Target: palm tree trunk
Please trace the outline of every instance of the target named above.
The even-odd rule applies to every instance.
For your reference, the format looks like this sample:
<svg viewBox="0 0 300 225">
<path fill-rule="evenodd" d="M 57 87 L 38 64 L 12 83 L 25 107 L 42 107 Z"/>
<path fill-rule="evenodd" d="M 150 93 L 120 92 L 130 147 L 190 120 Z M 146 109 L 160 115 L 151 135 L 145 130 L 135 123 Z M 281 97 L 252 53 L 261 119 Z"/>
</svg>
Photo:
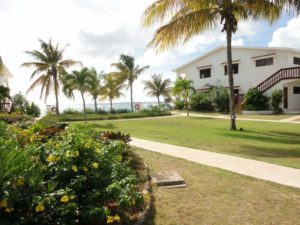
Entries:
<svg viewBox="0 0 300 225">
<path fill-rule="evenodd" d="M 157 98 L 158 102 L 158 105 L 160 105 L 160 98 L 158 94 Z"/>
<path fill-rule="evenodd" d="M 131 111 L 133 112 L 134 111 L 133 100 L 133 86 L 132 88 L 133 83 L 134 82 L 130 81 L 130 87 L 131 101 Z"/>
<path fill-rule="evenodd" d="M 84 96 L 83 92 L 80 92 L 82 97 L 83 105 L 83 110 L 85 121 L 86 124 L 87 122 L 86 109 L 85 99 Z"/>
<path fill-rule="evenodd" d="M 189 117 L 189 107 L 188 100 L 187 98 L 185 103 L 186 107 L 187 117 Z"/>
<path fill-rule="evenodd" d="M 113 110 L 112 103 L 112 99 L 110 97 L 109 101 L 110 99 L 110 112 L 114 111 Z"/>
<path fill-rule="evenodd" d="M 97 109 L 97 97 L 94 96 L 94 106 L 95 112 L 96 114 L 98 110 Z"/>
<path fill-rule="evenodd" d="M 232 57 L 232 28 L 231 30 L 232 25 L 231 25 L 230 21 L 227 20 L 225 23 L 226 23 L 227 45 L 227 60 L 228 66 L 227 64 L 228 72 L 229 86 L 230 104 L 230 130 L 236 130 L 236 124 L 235 117 L 236 119 L 235 112 L 234 93 L 234 83 L 233 76 Z"/>
<path fill-rule="evenodd" d="M 59 106 L 58 91 L 58 84 L 57 75 L 54 75 L 54 89 L 55 93 L 56 105 L 56 115 L 57 115 L 61 114 L 59 112 Z"/>
</svg>

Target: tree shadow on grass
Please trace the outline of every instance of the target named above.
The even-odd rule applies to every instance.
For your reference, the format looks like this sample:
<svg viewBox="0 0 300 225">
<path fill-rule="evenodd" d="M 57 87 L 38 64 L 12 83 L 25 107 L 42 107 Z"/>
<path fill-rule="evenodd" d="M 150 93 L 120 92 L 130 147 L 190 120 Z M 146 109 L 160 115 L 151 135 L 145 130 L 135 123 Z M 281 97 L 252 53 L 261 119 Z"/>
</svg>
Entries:
<svg viewBox="0 0 300 225">
<path fill-rule="evenodd" d="M 156 225 L 155 222 L 156 211 L 155 204 L 155 197 L 153 197 L 154 199 L 151 204 L 151 207 L 148 215 L 146 221 L 142 224 L 145 225 Z"/>
<path fill-rule="evenodd" d="M 276 132 L 272 133 L 268 133 L 251 131 L 245 131 L 241 132 L 237 131 L 238 132 L 226 132 L 222 133 L 222 135 L 230 137 L 234 140 L 235 139 L 249 140 L 265 142 L 270 143 L 289 144 L 290 145 L 299 145 L 300 147 L 300 140 L 298 137 L 289 135 L 283 135 L 283 133 L 276 134 Z"/>
<path fill-rule="evenodd" d="M 288 158 L 299 159 L 300 161 L 300 148 L 297 152 L 297 150 L 288 150 L 276 147 L 263 147 L 248 145 L 241 145 L 239 146 L 239 150 L 238 152 L 233 150 L 227 150 L 227 152 L 232 153 L 236 155 L 237 153 L 241 153 L 248 156 L 253 157 L 273 158 Z"/>
</svg>

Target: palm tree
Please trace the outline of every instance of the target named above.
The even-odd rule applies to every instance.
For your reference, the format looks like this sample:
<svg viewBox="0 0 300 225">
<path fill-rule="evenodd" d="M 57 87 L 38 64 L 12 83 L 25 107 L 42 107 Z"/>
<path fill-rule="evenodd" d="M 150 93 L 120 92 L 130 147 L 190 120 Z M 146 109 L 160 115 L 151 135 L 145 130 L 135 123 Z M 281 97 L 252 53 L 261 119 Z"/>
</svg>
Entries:
<svg viewBox="0 0 300 225">
<path fill-rule="evenodd" d="M 97 100 L 99 96 L 101 93 L 101 80 L 104 74 L 102 70 L 98 75 L 96 69 L 92 68 L 90 70 L 91 74 L 91 78 L 90 80 L 89 87 L 88 91 L 93 98 L 94 102 L 94 108 L 96 113 L 98 111 L 97 106 Z"/>
<path fill-rule="evenodd" d="M 24 52 L 31 56 L 38 61 L 32 62 L 27 62 L 22 64 L 21 66 L 26 67 L 33 67 L 34 71 L 31 76 L 31 80 L 32 79 L 38 76 L 38 77 L 31 85 L 28 90 L 27 93 L 31 91 L 37 87 L 37 86 L 41 86 L 41 90 L 40 97 L 44 96 L 45 102 L 52 89 L 54 89 L 55 96 L 56 100 L 56 114 L 59 115 L 59 98 L 58 100 L 60 82 L 64 74 L 66 74 L 66 69 L 72 66 L 77 65 L 81 65 L 81 62 L 72 60 L 73 59 L 68 59 L 64 60 L 63 56 L 65 48 L 60 49 L 58 43 L 55 47 L 52 43 L 50 38 L 48 43 L 44 42 L 43 40 L 39 39 L 41 51 L 36 50 Z"/>
<path fill-rule="evenodd" d="M 194 81 L 179 77 L 181 78 L 177 79 L 173 88 L 173 94 L 177 97 L 183 100 L 184 102 L 187 114 L 188 117 L 189 115 L 189 98 L 193 92 L 194 93 L 196 91 L 194 87 L 193 86 L 193 82 Z"/>
<path fill-rule="evenodd" d="M 282 9 L 283 9 L 287 6 L 286 10 L 287 9 L 293 10 L 295 9 L 297 13 L 300 13 L 300 1 L 298 0 L 275 0 L 276 4 Z"/>
<path fill-rule="evenodd" d="M 135 65 L 135 61 L 133 57 L 132 56 L 124 55 L 122 54 L 118 63 L 113 63 L 112 66 L 113 66 L 119 70 L 119 71 L 115 73 L 119 75 L 120 82 L 124 83 L 124 82 L 128 81 L 127 88 L 130 88 L 131 104 L 131 109 L 132 113 L 134 111 L 133 100 L 133 83 L 138 77 L 141 74 L 147 69 L 150 67 L 148 66 L 140 67 L 139 65 Z"/>
<path fill-rule="evenodd" d="M 238 25 L 238 21 L 242 20 L 246 20 L 251 18 L 256 19 L 262 18 L 272 22 L 276 20 L 280 14 L 280 10 L 273 1 L 265 0 L 157 0 L 145 10 L 144 17 L 144 26 L 148 27 L 153 24 L 159 23 L 163 23 L 171 17 L 169 21 L 161 26 L 156 32 L 153 39 L 149 44 L 159 50 L 163 50 L 176 45 L 179 43 L 186 43 L 190 38 L 211 28 L 216 28 L 219 22 L 223 25 L 222 32 L 226 32 L 227 40 L 227 59 L 230 99 L 230 108 L 231 120 L 230 130 L 236 130 L 234 106 L 234 86 L 232 60 L 232 50 L 231 46 L 232 40 L 232 35 L 237 31 Z"/>
<path fill-rule="evenodd" d="M 125 85 L 121 83 L 118 76 L 117 77 L 115 73 L 109 73 L 111 74 L 104 75 L 103 78 L 104 83 L 101 89 L 101 93 L 102 99 L 104 99 L 108 98 L 110 102 L 110 109 L 111 113 L 113 111 L 112 102 L 115 99 L 120 97 L 124 95 L 121 91 L 125 86 Z"/>
<path fill-rule="evenodd" d="M 171 80 L 169 79 L 162 80 L 162 74 L 155 74 L 151 76 L 151 80 L 145 81 L 143 82 L 145 86 L 144 89 L 144 90 L 148 90 L 147 95 L 157 97 L 158 103 L 159 106 L 160 104 L 160 96 L 162 96 L 166 98 L 170 98 L 170 88 Z"/>
<path fill-rule="evenodd" d="M 79 91 L 81 95 L 83 104 L 83 113 L 86 114 L 86 105 L 85 101 L 84 94 L 89 91 L 89 85 L 92 79 L 92 75 L 90 70 L 87 67 L 83 68 L 79 71 L 72 71 L 72 73 L 68 74 L 65 75 L 62 80 L 63 86 L 63 91 L 67 97 L 72 98 L 74 98 L 74 91 Z"/>
</svg>

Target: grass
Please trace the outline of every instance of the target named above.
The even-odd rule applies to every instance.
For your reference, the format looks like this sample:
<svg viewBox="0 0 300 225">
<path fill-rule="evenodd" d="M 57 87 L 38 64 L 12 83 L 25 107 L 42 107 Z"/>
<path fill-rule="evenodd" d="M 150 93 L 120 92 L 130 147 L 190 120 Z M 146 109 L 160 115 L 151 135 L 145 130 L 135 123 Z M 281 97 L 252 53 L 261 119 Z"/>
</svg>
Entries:
<svg viewBox="0 0 300 225">
<path fill-rule="evenodd" d="M 151 220 L 148 221 L 147 225 L 197 225 L 201 224 L 212 225 L 233 225 L 237 224 L 250 225 L 292 225 L 300 224 L 300 190 L 257 179 L 194 163 L 185 160 L 147 151 L 136 149 L 136 151 L 145 161 L 149 167 L 151 172 L 176 171 L 184 178 L 187 183 L 187 188 L 181 189 L 166 189 L 154 187 L 155 202 Z"/>
<path fill-rule="evenodd" d="M 116 114 L 87 114 L 86 116 L 88 121 L 103 120 L 125 119 L 138 118 L 152 117 L 163 116 L 167 116 L 171 115 L 171 113 L 166 111 L 167 112 L 135 112 Z M 48 115 L 43 118 L 42 121 L 46 121 L 65 122 L 83 121 L 86 119 L 85 118 L 84 114 L 81 114 L 63 115 L 64 114 L 56 116 L 57 115 Z"/>
<path fill-rule="evenodd" d="M 255 114 L 257 115 L 237 115 L 237 119 L 242 118 L 256 119 L 271 120 L 281 120 L 289 118 L 294 116 L 296 115 L 285 114 L 281 114 L 275 115 L 277 114 L 267 115 L 261 115 Z M 192 111 L 191 114 L 194 114 L 206 116 L 229 116 L 228 114 L 224 114 L 216 112 L 206 112 L 208 113 L 202 112 L 198 112 Z M 174 111 L 175 113 L 177 112 L 181 113 L 185 113 L 185 111 Z"/>
<path fill-rule="evenodd" d="M 238 121 L 238 127 L 243 127 L 244 131 L 229 131 L 229 120 L 197 117 L 175 117 L 171 118 L 154 119 L 127 121 L 96 121 L 88 123 L 96 129 L 121 131 L 130 134 L 135 137 L 183 146 L 233 155 L 254 159 L 295 168 L 300 168 L 300 124 L 277 123 L 265 122 L 243 121 Z"/>
</svg>

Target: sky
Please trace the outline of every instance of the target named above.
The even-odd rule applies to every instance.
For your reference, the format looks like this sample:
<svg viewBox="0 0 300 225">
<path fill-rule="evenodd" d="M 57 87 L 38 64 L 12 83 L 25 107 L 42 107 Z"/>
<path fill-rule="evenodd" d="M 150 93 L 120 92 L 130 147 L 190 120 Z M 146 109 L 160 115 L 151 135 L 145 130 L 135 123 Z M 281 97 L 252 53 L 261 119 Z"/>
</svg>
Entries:
<svg viewBox="0 0 300 225">
<path fill-rule="evenodd" d="M 62 47 L 66 46 L 65 59 L 69 58 L 80 61 L 87 67 L 93 66 L 99 71 L 109 72 L 114 71 L 110 64 L 118 61 L 120 54 L 128 54 L 134 56 L 136 63 L 141 66 L 149 65 L 150 69 L 143 73 L 134 84 L 134 102 L 155 101 L 155 98 L 147 96 L 143 89 L 142 81 L 147 80 L 155 73 L 163 74 L 163 78 L 169 78 L 174 81 L 177 76 L 171 70 L 217 47 L 225 44 L 226 39 L 220 27 L 198 35 L 182 46 L 157 54 L 155 50 L 147 47 L 157 27 L 143 28 L 142 23 L 142 15 L 147 6 L 151 4 L 154 0 L 25 0 L 0 0 L 0 18 L 1 24 L 0 47 L 0 54 L 5 64 L 14 76 L 10 81 L 12 95 L 20 91 L 25 94 L 32 81 L 30 77 L 33 70 L 19 67 L 22 63 L 34 60 L 24 51 L 39 50 L 38 38 L 47 41 L 51 38 L 53 43 L 58 43 Z M 300 18 L 293 15 L 283 15 L 278 21 L 271 25 L 261 21 L 245 21 L 239 23 L 238 30 L 233 39 L 233 45 L 252 46 L 292 47 L 300 50 Z M 27 94 L 27 98 L 45 108 L 45 102 L 39 98 L 40 88 Z M 75 95 L 75 100 L 70 100 L 60 94 L 60 105 L 82 104 L 79 95 Z M 129 93 L 125 91 L 126 95 L 115 102 L 129 102 Z M 54 94 L 50 94 L 46 104 L 55 104 Z M 92 104 L 92 97 L 87 95 L 85 100 Z"/>
</svg>

